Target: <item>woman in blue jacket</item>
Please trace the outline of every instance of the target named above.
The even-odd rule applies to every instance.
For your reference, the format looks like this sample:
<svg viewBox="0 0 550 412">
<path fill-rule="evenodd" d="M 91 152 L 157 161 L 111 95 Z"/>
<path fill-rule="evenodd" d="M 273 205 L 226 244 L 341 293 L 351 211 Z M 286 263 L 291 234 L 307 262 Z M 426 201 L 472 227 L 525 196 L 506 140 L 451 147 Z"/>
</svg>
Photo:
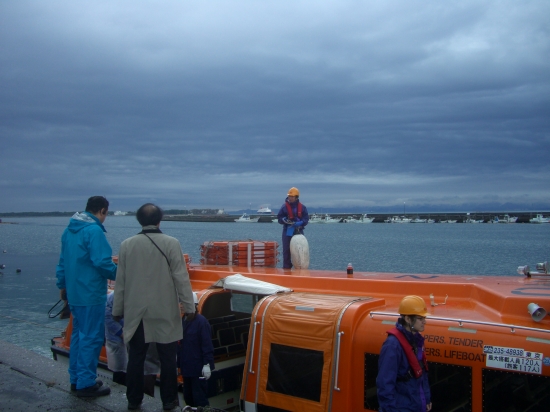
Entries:
<svg viewBox="0 0 550 412">
<path fill-rule="evenodd" d="M 399 309 L 400 317 L 396 323 L 396 327 L 388 331 L 388 337 L 382 347 L 379 359 L 379 372 L 376 380 L 378 400 L 381 412 L 395 412 L 399 411 L 422 412 L 430 411 L 432 407 L 430 389 L 428 379 L 428 370 L 425 353 L 424 338 L 420 333 L 424 331 L 426 320 L 428 313 L 423 299 L 418 296 L 407 296 L 402 299 Z"/>
</svg>

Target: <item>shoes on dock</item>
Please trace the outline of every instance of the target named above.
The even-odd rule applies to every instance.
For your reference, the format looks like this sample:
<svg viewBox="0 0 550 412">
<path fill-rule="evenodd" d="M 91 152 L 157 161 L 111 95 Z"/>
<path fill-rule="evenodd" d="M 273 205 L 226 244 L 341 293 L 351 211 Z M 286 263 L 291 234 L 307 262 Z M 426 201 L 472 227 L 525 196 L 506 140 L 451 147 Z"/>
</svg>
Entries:
<svg viewBox="0 0 550 412">
<path fill-rule="evenodd" d="M 87 388 L 79 389 L 75 392 L 78 397 L 96 397 L 109 395 L 111 391 L 109 387 L 101 385 L 100 384 L 96 382 L 97 383 Z"/>
<path fill-rule="evenodd" d="M 179 402 L 176 398 L 176 400 L 169 402 L 163 404 L 163 410 L 168 411 L 170 411 L 174 409 L 179 406 Z"/>
<path fill-rule="evenodd" d="M 138 403 L 134 403 L 128 402 L 128 406 L 127 409 L 130 410 L 136 410 L 141 409 L 142 402 L 141 401 Z"/>
<path fill-rule="evenodd" d="M 76 384 L 71 383 L 70 388 L 71 392 L 75 392 L 77 391 Z M 97 379 L 96 379 L 96 384 L 97 384 L 102 387 L 103 383 L 101 380 Z"/>
</svg>

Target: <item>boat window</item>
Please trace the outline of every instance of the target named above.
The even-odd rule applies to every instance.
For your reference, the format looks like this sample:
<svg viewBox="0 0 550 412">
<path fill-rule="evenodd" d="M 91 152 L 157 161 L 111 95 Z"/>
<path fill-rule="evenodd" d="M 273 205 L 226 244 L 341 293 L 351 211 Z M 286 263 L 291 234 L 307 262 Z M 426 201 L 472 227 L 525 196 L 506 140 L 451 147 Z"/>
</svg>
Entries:
<svg viewBox="0 0 550 412">
<path fill-rule="evenodd" d="M 483 383 L 483 411 L 507 411 L 511 412 L 522 411 L 537 412 L 548 411 L 550 403 L 550 377 L 544 376 L 499 370 L 483 369 L 482 375 Z"/>
<path fill-rule="evenodd" d="M 470 367 L 461 366 L 430 362 L 428 363 L 429 373 L 429 378 L 433 404 L 437 406 L 437 411 L 458 412 L 466 412 L 472 410 L 471 402 L 472 396 L 471 390 L 472 386 L 472 372 Z M 364 409 L 379 410 L 376 388 L 376 377 L 378 373 L 378 363 L 379 355 L 375 354 L 365 353 L 365 376 Z M 487 411 L 492 410 L 500 410 L 498 409 L 487 409 Z"/>
<path fill-rule="evenodd" d="M 320 402 L 321 394 L 321 384 L 323 368 L 323 352 L 319 351 L 272 343 L 269 358 L 268 374 L 266 390 L 292 396 Z"/>
<path fill-rule="evenodd" d="M 249 294 L 245 294 L 232 292 L 232 298 L 231 300 L 232 310 L 245 313 L 251 314 L 256 304 L 264 296 Z"/>
</svg>

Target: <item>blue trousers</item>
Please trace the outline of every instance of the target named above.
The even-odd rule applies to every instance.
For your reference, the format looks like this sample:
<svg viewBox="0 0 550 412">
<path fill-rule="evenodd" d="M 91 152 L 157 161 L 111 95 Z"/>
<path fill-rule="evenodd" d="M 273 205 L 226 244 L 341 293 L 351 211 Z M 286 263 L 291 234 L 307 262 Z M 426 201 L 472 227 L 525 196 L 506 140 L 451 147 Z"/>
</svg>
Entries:
<svg viewBox="0 0 550 412">
<path fill-rule="evenodd" d="M 183 395 L 186 405 L 194 407 L 201 406 L 209 406 L 209 403 L 207 395 L 208 391 L 208 385 L 207 381 L 198 377 L 184 377 L 183 390 Z"/>
<path fill-rule="evenodd" d="M 71 336 L 69 366 L 68 370 L 71 384 L 76 384 L 77 390 L 95 385 L 97 376 L 97 368 L 99 355 L 103 345 L 105 336 L 105 304 L 89 306 L 78 306 L 70 305 L 70 309 L 73 317 L 73 328 Z"/>
</svg>

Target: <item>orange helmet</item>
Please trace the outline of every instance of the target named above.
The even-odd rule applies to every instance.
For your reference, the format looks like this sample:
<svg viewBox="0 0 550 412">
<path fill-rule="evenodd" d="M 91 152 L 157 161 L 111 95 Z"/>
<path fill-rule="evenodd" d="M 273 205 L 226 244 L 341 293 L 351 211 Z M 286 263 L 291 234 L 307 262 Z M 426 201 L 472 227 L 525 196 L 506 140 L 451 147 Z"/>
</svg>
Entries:
<svg viewBox="0 0 550 412">
<path fill-rule="evenodd" d="M 403 298 L 399 306 L 399 310 L 398 311 L 400 315 L 415 315 L 424 317 L 429 315 L 426 306 L 425 301 L 420 297 L 415 295 L 411 295 Z"/>
<path fill-rule="evenodd" d="M 287 196 L 294 196 L 299 197 L 299 190 L 295 187 L 293 187 L 289 189 Z"/>
</svg>

